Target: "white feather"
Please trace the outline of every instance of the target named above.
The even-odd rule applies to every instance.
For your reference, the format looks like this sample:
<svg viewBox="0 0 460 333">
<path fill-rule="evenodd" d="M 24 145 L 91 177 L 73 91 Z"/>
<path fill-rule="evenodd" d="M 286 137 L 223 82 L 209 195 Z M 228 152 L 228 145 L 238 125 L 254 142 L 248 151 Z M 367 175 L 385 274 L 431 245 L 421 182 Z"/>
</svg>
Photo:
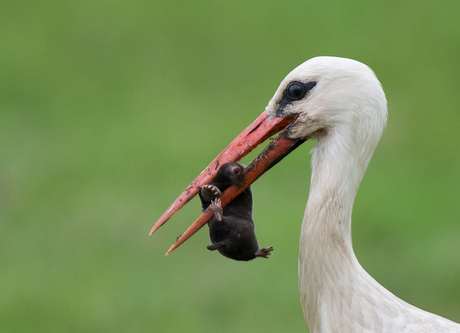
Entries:
<svg viewBox="0 0 460 333">
<path fill-rule="evenodd" d="M 304 315 L 311 332 L 355 332 L 460 332 L 460 325 L 449 320 L 414 307 L 395 296 L 372 278 L 360 265 L 353 251 L 351 236 L 351 221 L 352 207 L 359 185 L 386 124 L 387 110 L 385 94 L 378 80 L 370 68 L 354 60 L 332 57 L 318 57 L 309 60 L 292 71 L 282 82 L 265 110 L 272 117 L 280 110 L 279 103 L 288 84 L 292 81 L 317 82 L 316 86 L 301 100 L 289 104 L 282 111 L 283 116 L 294 112 L 299 115 L 290 132 L 290 137 L 312 137 L 318 140 L 312 155 L 312 174 L 309 197 L 301 229 L 299 265 L 299 284 Z"/>
</svg>

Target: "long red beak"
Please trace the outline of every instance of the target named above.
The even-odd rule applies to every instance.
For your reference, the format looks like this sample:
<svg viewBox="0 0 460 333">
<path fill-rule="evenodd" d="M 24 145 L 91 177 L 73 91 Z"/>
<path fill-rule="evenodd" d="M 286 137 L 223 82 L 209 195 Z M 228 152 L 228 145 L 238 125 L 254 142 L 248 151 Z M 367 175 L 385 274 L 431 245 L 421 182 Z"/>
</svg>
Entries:
<svg viewBox="0 0 460 333">
<path fill-rule="evenodd" d="M 230 162 L 237 162 L 260 144 L 278 132 L 282 131 L 245 169 L 243 173 L 245 181 L 237 186 L 232 186 L 223 192 L 221 199 L 223 208 L 264 173 L 307 139 L 290 139 L 287 135 L 290 125 L 296 118 L 295 114 L 286 118 L 276 118 L 268 119 L 265 110 L 259 117 L 240 134 L 212 161 L 170 206 L 151 229 L 150 236 L 171 217 L 193 198 L 197 195 L 201 187 L 211 181 L 216 174 L 220 165 Z M 213 214 L 211 210 L 207 209 L 201 215 L 179 238 L 171 247 L 166 254 L 170 253 L 189 238 L 210 220 Z"/>
</svg>

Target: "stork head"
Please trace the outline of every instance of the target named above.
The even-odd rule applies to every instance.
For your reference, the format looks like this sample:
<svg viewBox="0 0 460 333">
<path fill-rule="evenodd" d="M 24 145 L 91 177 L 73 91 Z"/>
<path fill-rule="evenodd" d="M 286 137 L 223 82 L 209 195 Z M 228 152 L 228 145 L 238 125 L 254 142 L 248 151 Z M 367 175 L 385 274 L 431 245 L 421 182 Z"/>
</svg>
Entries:
<svg viewBox="0 0 460 333">
<path fill-rule="evenodd" d="M 297 67 L 285 77 L 263 113 L 247 128 L 220 154 L 214 160 L 176 200 L 157 222 L 151 231 L 150 235 L 167 221 L 170 217 L 194 197 L 199 191 L 200 187 L 209 182 L 216 174 L 220 165 L 230 162 L 236 162 L 261 143 L 276 133 L 281 132 L 256 159 L 252 161 L 244 171 L 245 182 L 227 189 L 223 194 L 221 199 L 223 207 L 266 171 L 306 140 L 310 138 L 318 139 L 320 143 L 331 137 L 342 140 L 344 149 L 361 150 L 367 155 L 371 154 L 379 140 L 385 124 L 387 112 L 385 95 L 379 82 L 370 68 L 359 62 L 348 59 L 332 57 L 315 57 Z M 205 211 L 179 239 L 168 252 L 176 248 L 210 220 L 212 211 Z"/>
<path fill-rule="evenodd" d="M 371 69 L 367 66 L 355 60 L 335 57 L 317 57 L 309 60 L 300 65 L 287 75 L 278 88 L 265 110 L 269 117 L 286 117 L 294 114 L 298 116 L 291 126 L 289 136 L 292 138 L 307 137 L 319 139 L 332 132 L 341 134 L 343 140 L 356 140 L 355 144 L 362 144 L 371 142 L 375 145 L 378 141 L 385 125 L 387 116 L 387 109 L 385 96 L 380 83 Z"/>
</svg>

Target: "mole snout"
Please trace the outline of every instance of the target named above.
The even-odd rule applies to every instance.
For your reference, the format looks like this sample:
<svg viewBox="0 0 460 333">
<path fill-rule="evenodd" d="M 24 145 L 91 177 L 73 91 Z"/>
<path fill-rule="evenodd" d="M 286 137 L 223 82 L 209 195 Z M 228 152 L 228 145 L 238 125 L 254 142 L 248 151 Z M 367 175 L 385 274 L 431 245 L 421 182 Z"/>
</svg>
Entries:
<svg viewBox="0 0 460 333">
<path fill-rule="evenodd" d="M 259 249 L 259 245 L 254 230 L 254 223 L 252 217 L 252 208 L 253 202 L 252 193 L 250 187 L 247 188 L 225 207 L 222 207 L 220 198 L 225 190 L 232 185 L 237 185 L 241 178 L 244 167 L 237 163 L 226 163 L 220 167 L 215 177 L 207 184 L 201 187 L 199 195 L 201 200 L 203 212 L 209 207 L 213 212 L 213 216 L 208 224 L 210 236 L 212 244 L 206 247 L 210 250 L 217 250 L 223 255 L 231 259 L 247 261 L 259 257 L 268 258 L 274 247 Z"/>
</svg>

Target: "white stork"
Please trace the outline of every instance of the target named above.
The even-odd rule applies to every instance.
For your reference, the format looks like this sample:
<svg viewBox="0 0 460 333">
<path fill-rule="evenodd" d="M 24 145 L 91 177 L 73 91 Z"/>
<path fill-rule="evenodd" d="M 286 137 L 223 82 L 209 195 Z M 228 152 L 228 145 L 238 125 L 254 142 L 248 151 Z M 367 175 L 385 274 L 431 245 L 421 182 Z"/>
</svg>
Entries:
<svg viewBox="0 0 460 333">
<path fill-rule="evenodd" d="M 373 279 L 360 265 L 353 251 L 351 235 L 351 218 L 354 199 L 363 176 L 386 123 L 387 113 L 386 98 L 380 83 L 371 69 L 358 61 L 334 57 L 317 57 L 307 61 L 296 68 L 283 80 L 264 112 L 221 153 L 174 202 L 152 229 L 151 234 L 194 196 L 202 185 L 207 184 L 222 163 L 238 161 L 256 146 L 277 132 L 282 131 L 246 169 L 246 181 L 225 191 L 221 199 L 223 206 L 253 182 L 264 172 L 309 138 L 317 139 L 312 158 L 312 173 L 309 196 L 301 229 L 299 264 L 299 286 L 304 315 L 309 329 L 312 333 L 321 332 L 417 332 L 460 332 L 460 324 L 417 308 L 398 298 Z M 206 210 L 171 248 L 168 253 L 175 249 L 208 221 L 212 212 Z"/>
</svg>

